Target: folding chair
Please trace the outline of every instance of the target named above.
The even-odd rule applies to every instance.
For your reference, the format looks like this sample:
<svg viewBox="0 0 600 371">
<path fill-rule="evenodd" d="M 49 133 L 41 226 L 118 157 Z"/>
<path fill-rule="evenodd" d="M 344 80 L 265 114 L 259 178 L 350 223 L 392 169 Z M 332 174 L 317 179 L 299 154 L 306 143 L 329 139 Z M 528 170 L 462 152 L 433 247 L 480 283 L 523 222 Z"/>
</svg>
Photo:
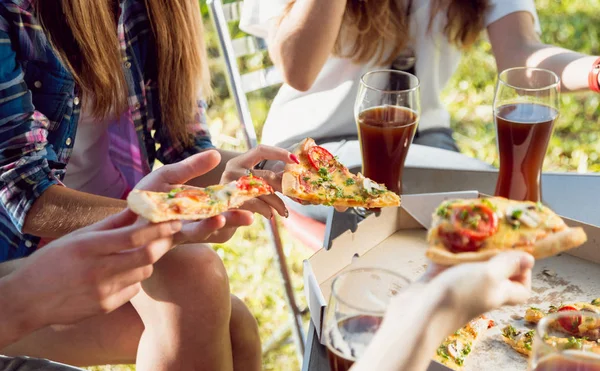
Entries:
<svg viewBox="0 0 600 371">
<path fill-rule="evenodd" d="M 237 62 L 238 58 L 259 53 L 267 48 L 266 43 L 262 39 L 251 36 L 232 39 L 229 30 L 229 23 L 239 22 L 242 8 L 242 1 L 223 4 L 221 0 L 208 0 L 209 11 L 217 33 L 223 57 L 225 61 L 229 87 L 233 98 L 243 127 L 248 148 L 252 148 L 258 145 L 257 137 L 246 94 L 251 92 L 282 83 L 282 77 L 274 67 L 267 68 L 241 75 Z M 299 355 L 301 358 L 304 352 L 305 337 L 302 319 L 302 312 L 297 306 L 284 251 L 276 219 L 272 219 L 264 224 L 271 236 L 271 242 L 275 249 L 282 278 L 288 307 L 292 316 L 293 330 Z"/>
</svg>

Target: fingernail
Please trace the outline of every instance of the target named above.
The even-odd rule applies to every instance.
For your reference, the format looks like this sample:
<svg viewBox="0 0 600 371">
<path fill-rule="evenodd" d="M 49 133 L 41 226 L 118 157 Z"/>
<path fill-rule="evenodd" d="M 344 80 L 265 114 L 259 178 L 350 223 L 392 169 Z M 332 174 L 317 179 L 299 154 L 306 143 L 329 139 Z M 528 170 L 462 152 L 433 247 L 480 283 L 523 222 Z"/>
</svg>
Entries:
<svg viewBox="0 0 600 371">
<path fill-rule="evenodd" d="M 173 233 L 175 233 L 181 230 L 182 224 L 180 221 L 173 221 L 170 223 L 170 227 Z"/>
<path fill-rule="evenodd" d="M 286 218 L 290 217 L 289 216 L 289 212 L 286 208 L 284 214 L 285 219 Z"/>
<path fill-rule="evenodd" d="M 295 154 L 290 154 L 290 159 L 298 164 L 300 164 L 300 162 L 298 158 Z"/>
</svg>

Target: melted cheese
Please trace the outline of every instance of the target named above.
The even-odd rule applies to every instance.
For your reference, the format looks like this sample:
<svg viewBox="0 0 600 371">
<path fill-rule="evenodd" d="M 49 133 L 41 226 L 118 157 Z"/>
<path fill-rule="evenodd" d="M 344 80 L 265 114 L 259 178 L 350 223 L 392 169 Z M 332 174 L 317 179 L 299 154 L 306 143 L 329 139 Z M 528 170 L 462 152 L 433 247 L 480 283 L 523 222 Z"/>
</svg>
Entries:
<svg viewBox="0 0 600 371">
<path fill-rule="evenodd" d="M 498 229 L 495 234 L 487 238 L 479 251 L 489 248 L 513 248 L 519 246 L 524 246 L 533 245 L 537 241 L 550 233 L 563 229 L 566 227 L 562 219 L 548 208 L 544 206 L 539 207 L 535 203 L 529 202 L 518 202 L 496 197 L 482 201 L 482 199 L 447 201 L 440 206 L 441 209 L 445 204 L 450 211 L 453 207 L 464 205 L 479 205 L 485 202 L 491 203 L 498 217 Z M 524 205 L 533 207 L 536 209 L 529 211 L 539 217 L 539 224 L 534 229 L 523 222 L 516 226 L 509 221 L 510 215 L 507 215 L 507 211 L 514 209 L 515 205 L 523 206 Z M 443 242 L 439 237 L 439 229 L 451 230 L 453 227 L 451 223 L 449 215 L 451 211 L 445 215 L 441 215 L 438 208 L 433 217 L 432 227 L 429 232 L 428 240 L 432 243 L 439 244 L 443 244 Z"/>
</svg>

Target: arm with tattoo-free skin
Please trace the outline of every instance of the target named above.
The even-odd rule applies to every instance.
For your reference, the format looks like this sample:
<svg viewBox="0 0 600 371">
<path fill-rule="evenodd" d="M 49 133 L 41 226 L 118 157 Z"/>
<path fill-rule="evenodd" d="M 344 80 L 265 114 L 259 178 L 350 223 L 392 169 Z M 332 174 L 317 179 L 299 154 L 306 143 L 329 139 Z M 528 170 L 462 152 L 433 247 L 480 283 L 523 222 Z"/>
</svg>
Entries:
<svg viewBox="0 0 600 371">
<path fill-rule="evenodd" d="M 555 46 L 542 43 L 534 27 L 534 23 L 530 14 L 526 12 L 514 12 L 489 25 L 487 29 L 499 72 L 509 68 L 523 66 L 544 68 L 552 71 L 560 77 L 562 92 L 588 90 L 588 76 L 593 64 L 598 58 L 597 56 L 590 56 Z"/>
<path fill-rule="evenodd" d="M 297 90 L 306 91 L 311 87 L 332 52 L 339 33 L 346 5 L 347 0 L 297 0 L 289 12 L 279 21 L 273 19 L 269 34 L 269 54 L 274 63 L 280 70 L 286 83 Z"/>
<path fill-rule="evenodd" d="M 432 276 L 438 275 L 430 281 L 415 283 L 404 292 L 392 299 L 382 325 L 364 354 L 355 364 L 351 371 L 375 370 L 386 371 L 410 370 L 415 371 L 426 370 L 435 351 L 443 339 L 479 315 L 502 306 L 524 303 L 530 297 L 531 279 L 531 272 L 534 262 L 533 256 L 515 251 L 499 255 L 487 262 L 464 264 L 443 270 L 440 266 L 429 267 Z"/>
</svg>

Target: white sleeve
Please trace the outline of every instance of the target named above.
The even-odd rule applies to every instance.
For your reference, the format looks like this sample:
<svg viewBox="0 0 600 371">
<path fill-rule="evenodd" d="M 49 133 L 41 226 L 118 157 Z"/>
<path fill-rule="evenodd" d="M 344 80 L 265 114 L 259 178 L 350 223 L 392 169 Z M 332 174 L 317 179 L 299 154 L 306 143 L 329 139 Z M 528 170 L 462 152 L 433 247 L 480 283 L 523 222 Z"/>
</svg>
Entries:
<svg viewBox="0 0 600 371">
<path fill-rule="evenodd" d="M 244 0 L 240 23 L 240 29 L 250 34 L 263 38 L 267 37 L 269 30 L 270 21 L 280 16 L 283 12 L 289 0 Z"/>
<path fill-rule="evenodd" d="M 490 0 L 490 7 L 485 22 L 486 27 L 507 15 L 515 12 L 524 11 L 529 12 L 533 18 L 534 22 L 534 26 L 537 33 L 541 33 L 541 29 L 538 16 L 535 5 L 534 0 Z"/>
</svg>

